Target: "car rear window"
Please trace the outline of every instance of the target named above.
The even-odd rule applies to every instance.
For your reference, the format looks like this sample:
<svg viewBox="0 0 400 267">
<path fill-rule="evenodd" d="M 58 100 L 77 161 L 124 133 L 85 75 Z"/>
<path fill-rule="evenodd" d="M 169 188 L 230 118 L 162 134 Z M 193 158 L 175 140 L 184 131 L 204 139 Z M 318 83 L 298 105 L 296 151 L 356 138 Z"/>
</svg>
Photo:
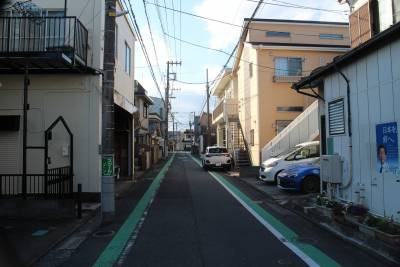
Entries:
<svg viewBox="0 0 400 267">
<path fill-rule="evenodd" d="M 209 151 L 209 153 L 215 154 L 222 153 L 228 153 L 227 149 L 225 148 L 210 148 Z"/>
</svg>

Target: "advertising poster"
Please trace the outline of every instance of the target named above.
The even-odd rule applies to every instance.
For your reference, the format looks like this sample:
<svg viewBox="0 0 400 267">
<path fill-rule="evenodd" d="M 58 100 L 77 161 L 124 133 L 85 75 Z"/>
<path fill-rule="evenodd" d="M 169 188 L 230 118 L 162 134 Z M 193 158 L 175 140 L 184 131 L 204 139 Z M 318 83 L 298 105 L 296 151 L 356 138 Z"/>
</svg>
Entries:
<svg viewBox="0 0 400 267">
<path fill-rule="evenodd" d="M 376 163 L 377 172 L 380 173 L 390 172 L 395 173 L 398 169 L 399 160 L 398 149 L 398 133 L 397 122 L 389 122 L 391 123 L 376 124 L 376 133 L 377 155 L 377 165 Z"/>
</svg>

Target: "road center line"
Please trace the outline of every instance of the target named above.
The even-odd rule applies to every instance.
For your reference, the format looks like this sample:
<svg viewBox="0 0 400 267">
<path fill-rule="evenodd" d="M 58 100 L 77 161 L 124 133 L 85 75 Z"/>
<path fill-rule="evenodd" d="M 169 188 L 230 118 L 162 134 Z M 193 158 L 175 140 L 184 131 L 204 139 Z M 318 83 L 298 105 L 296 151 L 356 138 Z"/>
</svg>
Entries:
<svg viewBox="0 0 400 267">
<path fill-rule="evenodd" d="M 138 203 L 110 242 L 97 259 L 93 266 L 96 267 L 109 267 L 114 266 L 131 236 L 135 230 L 148 206 L 149 206 L 153 199 L 165 175 L 173 161 L 176 154 L 172 154 L 170 158 L 160 171 Z"/>
<path fill-rule="evenodd" d="M 287 247 L 308 265 L 313 267 L 316 266 L 332 267 L 341 266 L 338 263 L 317 248 L 309 244 L 301 243 L 297 241 L 298 235 L 284 224 L 256 203 L 255 203 L 246 195 L 221 175 L 217 173 L 209 171 L 208 173 L 220 184 L 248 211 L 282 243 Z M 201 162 L 197 159 L 191 156 L 194 161 L 201 167 Z"/>
</svg>

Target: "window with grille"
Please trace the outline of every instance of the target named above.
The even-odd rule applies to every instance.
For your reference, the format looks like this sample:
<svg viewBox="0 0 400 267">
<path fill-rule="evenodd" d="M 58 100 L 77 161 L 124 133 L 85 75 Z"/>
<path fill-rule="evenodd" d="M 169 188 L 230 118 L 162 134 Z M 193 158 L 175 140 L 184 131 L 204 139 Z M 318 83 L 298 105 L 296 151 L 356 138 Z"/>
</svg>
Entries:
<svg viewBox="0 0 400 267">
<path fill-rule="evenodd" d="M 250 145 L 253 146 L 254 146 L 254 130 L 253 128 L 250 132 Z"/>
<path fill-rule="evenodd" d="M 294 58 L 279 57 L 275 58 L 275 75 L 278 76 L 301 76 L 302 74 L 302 58 Z"/>
<path fill-rule="evenodd" d="M 286 32 L 272 31 L 267 31 L 266 34 L 267 37 L 286 37 L 286 38 L 290 37 L 290 32 Z"/>
<path fill-rule="evenodd" d="M 329 134 L 332 135 L 337 135 L 344 134 L 345 132 L 345 122 L 344 103 L 344 99 L 342 98 L 337 100 L 329 102 L 328 104 L 328 108 L 329 130 Z"/>
<path fill-rule="evenodd" d="M 343 40 L 343 38 L 344 38 L 342 34 L 320 34 L 320 39 L 330 39 L 339 40 Z"/>
</svg>

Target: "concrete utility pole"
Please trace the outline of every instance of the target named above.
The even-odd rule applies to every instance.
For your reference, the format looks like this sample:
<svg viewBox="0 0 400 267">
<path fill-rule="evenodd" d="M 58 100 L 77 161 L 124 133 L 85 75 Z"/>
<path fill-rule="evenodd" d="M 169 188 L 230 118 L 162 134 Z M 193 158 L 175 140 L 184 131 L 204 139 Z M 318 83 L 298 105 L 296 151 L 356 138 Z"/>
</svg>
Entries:
<svg viewBox="0 0 400 267">
<path fill-rule="evenodd" d="M 210 146 L 210 116 L 209 105 L 210 97 L 209 88 L 208 73 L 208 69 L 206 69 L 206 88 L 207 106 L 207 140 L 206 146 Z"/>
<path fill-rule="evenodd" d="M 166 120 L 166 137 L 164 147 L 165 153 L 165 157 L 169 156 L 168 155 L 168 132 L 169 116 L 169 105 L 170 83 L 170 65 L 181 65 L 181 62 L 175 61 L 167 61 L 167 83 L 165 93 L 165 100 Z M 175 79 L 176 78 L 172 79 L 175 80 Z"/>
<path fill-rule="evenodd" d="M 104 42 L 103 72 L 102 91 L 102 172 L 101 195 L 102 221 L 109 221 L 113 220 L 115 213 L 114 175 L 114 100 L 113 96 L 114 92 L 114 79 L 115 57 L 115 38 L 116 0 L 105 0 L 105 19 Z"/>
</svg>

